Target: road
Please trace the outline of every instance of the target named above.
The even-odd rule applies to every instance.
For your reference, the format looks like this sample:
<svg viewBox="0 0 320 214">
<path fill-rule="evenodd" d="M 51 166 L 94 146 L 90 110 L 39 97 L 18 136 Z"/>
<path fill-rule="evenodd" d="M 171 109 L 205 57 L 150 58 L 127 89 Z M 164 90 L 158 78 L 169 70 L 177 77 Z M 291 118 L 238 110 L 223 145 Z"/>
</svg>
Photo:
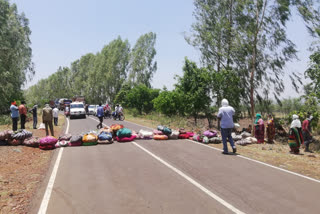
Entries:
<svg viewBox="0 0 320 214">
<path fill-rule="evenodd" d="M 50 214 L 61 213 L 111 213 L 115 214 L 128 213 L 172 213 L 176 214 L 217 213 L 320 213 L 320 205 L 317 201 L 320 194 L 320 183 L 233 155 L 222 155 L 221 152 L 187 140 L 156 141 L 152 140 L 137 140 L 133 142 L 83 147 L 64 147 L 50 197 L 45 211 Z M 78 134 L 96 129 L 97 122 L 95 117 L 90 116 L 85 119 L 70 120 L 69 134 Z M 124 121 L 118 122 L 133 130 L 148 129 L 132 123 Z M 109 119 L 103 122 L 110 126 L 114 121 Z"/>
</svg>

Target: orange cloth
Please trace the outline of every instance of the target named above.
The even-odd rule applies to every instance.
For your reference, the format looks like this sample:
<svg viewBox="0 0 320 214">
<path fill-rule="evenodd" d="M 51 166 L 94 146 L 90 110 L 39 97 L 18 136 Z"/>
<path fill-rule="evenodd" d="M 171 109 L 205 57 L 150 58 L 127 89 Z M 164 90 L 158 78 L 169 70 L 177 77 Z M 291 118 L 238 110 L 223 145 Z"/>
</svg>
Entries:
<svg viewBox="0 0 320 214">
<path fill-rule="evenodd" d="M 22 115 L 23 114 L 27 116 L 27 111 L 26 107 L 22 104 L 21 105 L 20 104 L 18 108 L 19 110 L 19 114 Z"/>
</svg>

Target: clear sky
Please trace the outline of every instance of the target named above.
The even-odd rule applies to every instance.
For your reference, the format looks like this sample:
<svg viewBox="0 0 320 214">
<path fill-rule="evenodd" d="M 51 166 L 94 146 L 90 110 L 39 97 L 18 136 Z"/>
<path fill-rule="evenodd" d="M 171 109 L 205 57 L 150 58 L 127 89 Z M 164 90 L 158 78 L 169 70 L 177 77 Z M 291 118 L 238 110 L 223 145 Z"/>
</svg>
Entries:
<svg viewBox="0 0 320 214">
<path fill-rule="evenodd" d="M 32 33 L 31 37 L 34 63 L 36 68 L 36 74 L 32 81 L 28 83 L 27 87 L 55 72 L 59 66 L 70 66 L 70 63 L 88 53 L 96 53 L 101 50 L 103 46 L 119 36 L 123 39 L 128 39 L 132 47 L 140 35 L 151 31 L 157 33 L 157 42 L 156 46 L 157 54 L 155 59 L 158 64 L 158 70 L 154 76 L 152 85 L 156 88 L 161 88 L 165 85 L 169 89 L 173 88 L 175 74 L 181 75 L 185 55 L 190 59 L 199 62 L 200 53 L 187 43 L 184 38 L 184 32 L 190 32 L 191 25 L 194 21 L 193 13 L 194 9 L 193 0 L 79 0 L 11 0 L 17 4 L 19 13 L 24 12 L 29 20 Z M 289 37 L 297 46 L 300 61 L 293 61 L 286 67 L 285 72 L 299 71 L 303 73 L 307 66 L 309 53 L 307 49 L 311 43 L 311 39 L 299 17 L 294 15 L 296 21 L 288 24 L 288 31 Z M 282 97 L 294 97 L 298 95 L 293 90 L 286 75 L 286 91 Z"/>
</svg>

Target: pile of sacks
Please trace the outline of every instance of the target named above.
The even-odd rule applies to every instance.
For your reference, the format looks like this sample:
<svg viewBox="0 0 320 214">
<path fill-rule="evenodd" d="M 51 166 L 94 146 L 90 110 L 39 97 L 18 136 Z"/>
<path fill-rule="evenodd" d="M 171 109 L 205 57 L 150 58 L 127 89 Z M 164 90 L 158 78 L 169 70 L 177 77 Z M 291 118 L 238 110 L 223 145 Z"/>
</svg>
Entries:
<svg viewBox="0 0 320 214">
<path fill-rule="evenodd" d="M 218 144 L 222 142 L 222 140 L 220 136 L 219 138 L 217 131 L 211 130 L 207 130 L 200 134 L 196 134 L 193 136 L 193 140 L 199 142 L 207 144 L 210 143 Z"/>
<path fill-rule="evenodd" d="M 247 132 L 242 132 L 240 135 L 236 135 L 236 133 L 232 133 L 232 137 L 235 142 L 235 144 L 240 145 L 245 145 L 257 143 L 257 139 L 251 136 L 251 134 Z"/>
<path fill-rule="evenodd" d="M 7 130 L 0 132 L 0 145 L 12 145 L 14 146 L 26 144 L 25 143 L 26 140 L 28 145 L 28 139 L 32 138 L 32 132 L 30 132 L 24 129 L 20 129 L 22 130 L 15 131 Z"/>
</svg>

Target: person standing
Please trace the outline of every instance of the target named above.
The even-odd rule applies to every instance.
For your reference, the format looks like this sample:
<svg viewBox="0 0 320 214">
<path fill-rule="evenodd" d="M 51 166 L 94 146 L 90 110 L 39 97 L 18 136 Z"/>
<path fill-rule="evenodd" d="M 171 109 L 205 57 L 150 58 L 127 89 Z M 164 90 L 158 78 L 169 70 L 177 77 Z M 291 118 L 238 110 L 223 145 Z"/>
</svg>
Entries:
<svg viewBox="0 0 320 214">
<path fill-rule="evenodd" d="M 17 130 L 19 115 L 19 110 L 17 106 L 16 101 L 15 101 L 13 102 L 12 102 L 10 107 L 12 122 L 12 130 L 15 131 Z"/>
<path fill-rule="evenodd" d="M 51 111 L 53 111 L 54 125 L 57 126 L 58 126 L 58 120 L 59 110 L 55 105 L 55 108 Z"/>
<path fill-rule="evenodd" d="M 27 114 L 27 108 L 25 106 L 25 101 L 22 101 L 18 108 L 19 110 L 20 117 L 21 123 L 21 129 L 25 129 L 25 125 Z"/>
<path fill-rule="evenodd" d="M 293 119 L 290 127 L 288 143 L 290 148 L 290 153 L 295 154 L 299 154 L 300 150 L 300 146 L 304 143 L 303 140 L 301 129 L 301 122 L 298 115 L 293 115 L 292 118 Z"/>
<path fill-rule="evenodd" d="M 302 128 L 303 137 L 305 146 L 305 152 L 309 152 L 311 153 L 313 152 L 309 150 L 309 146 L 313 139 L 312 137 L 311 122 L 313 118 L 313 116 L 309 116 L 309 118 L 308 118 L 303 121 Z"/>
<path fill-rule="evenodd" d="M 268 117 L 267 128 L 267 134 L 268 142 L 269 144 L 273 144 L 274 143 L 273 139 L 274 141 L 275 133 L 275 127 L 274 120 L 271 114 L 270 113 Z"/>
<path fill-rule="evenodd" d="M 97 109 L 97 117 L 98 117 L 100 122 L 97 126 L 97 129 L 99 129 L 103 127 L 102 122 L 103 124 L 104 110 L 101 103 L 99 103 L 99 105 Z"/>
<path fill-rule="evenodd" d="M 51 136 L 54 136 L 53 123 L 52 125 L 53 115 L 52 108 L 48 105 L 50 104 L 45 104 L 45 107 L 43 108 L 42 117 L 43 122 L 45 125 L 46 132 L 46 136 L 50 135 L 49 134 L 48 127 L 50 128 Z"/>
<path fill-rule="evenodd" d="M 233 107 L 229 106 L 229 103 L 227 99 L 223 99 L 222 102 L 222 107 L 220 108 L 217 116 L 220 121 L 221 121 L 220 125 L 223 144 L 223 150 L 222 154 L 228 154 L 227 139 L 228 139 L 233 150 L 233 153 L 236 153 L 236 147 L 232 138 L 231 133 L 234 127 L 233 117 L 235 113 L 235 111 Z"/>
<path fill-rule="evenodd" d="M 36 129 L 37 127 L 37 108 L 38 108 L 37 104 L 34 104 L 33 108 L 28 112 L 31 112 L 33 115 L 33 129 Z"/>
<path fill-rule="evenodd" d="M 264 143 L 264 135 L 265 131 L 264 122 L 262 118 L 261 114 L 257 113 L 256 116 L 255 125 L 254 123 L 255 127 L 255 138 L 257 139 L 258 143 Z"/>
</svg>

